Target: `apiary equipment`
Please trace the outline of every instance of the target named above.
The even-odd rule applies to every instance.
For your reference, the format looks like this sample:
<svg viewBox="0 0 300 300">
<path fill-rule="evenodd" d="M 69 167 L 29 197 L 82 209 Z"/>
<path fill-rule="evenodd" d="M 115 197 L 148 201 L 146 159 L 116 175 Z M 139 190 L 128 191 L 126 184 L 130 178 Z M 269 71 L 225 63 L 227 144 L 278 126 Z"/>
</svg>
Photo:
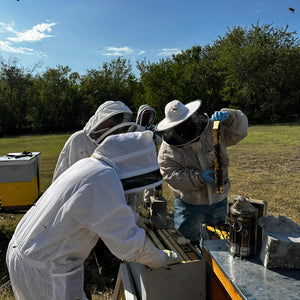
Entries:
<svg viewBox="0 0 300 300">
<path fill-rule="evenodd" d="M 40 166 L 39 162 L 40 152 L 29 152 L 25 151 L 21 153 L 9 153 L 3 156 L 0 156 L 0 187 L 1 209 L 22 209 L 30 207 L 38 198 L 41 193 L 40 182 Z"/>
<path fill-rule="evenodd" d="M 171 265 L 165 268 L 150 268 L 141 264 L 133 262 L 123 265 L 120 269 L 121 277 L 124 281 L 122 285 L 124 290 L 123 293 L 115 289 L 115 296 L 113 299 L 121 299 L 160 300 L 173 299 L 171 300 L 194 299 L 206 299 L 206 262 L 197 249 L 176 230 L 172 229 L 164 229 L 150 230 L 147 235 L 154 245 L 161 250 L 168 249 L 176 252 L 181 259 L 181 263 Z M 116 295 L 124 294 L 126 298 L 121 298 Z"/>
<path fill-rule="evenodd" d="M 247 300 L 254 299 L 258 300 L 273 299 L 300 299 L 300 270 L 294 269 L 286 269 L 278 268 L 275 270 L 270 270 L 261 263 L 259 255 L 243 258 L 232 255 L 230 242 L 230 229 L 233 224 L 228 223 L 211 226 L 204 224 L 201 231 L 202 235 L 201 252 L 208 264 L 207 270 L 209 275 L 207 278 L 207 292 L 208 298 L 212 300 L 229 299 Z M 254 207 L 258 209 L 258 217 L 263 219 L 267 212 L 267 202 L 261 200 L 247 199 Z M 239 198 L 229 199 L 229 210 Z M 259 241 L 262 237 L 258 229 L 257 247 L 259 250 Z M 290 255 L 296 258 L 300 256 Z M 238 221 L 235 216 L 234 222 Z"/>
<path fill-rule="evenodd" d="M 247 200 L 244 197 L 240 196 L 234 204 L 230 208 L 230 212 L 229 223 L 230 227 L 229 244 L 230 253 L 235 256 L 242 258 L 255 256 L 257 251 L 257 229 L 258 209 L 256 208 Z"/>
<path fill-rule="evenodd" d="M 214 121 L 213 128 L 213 142 L 214 154 L 215 174 L 215 178 L 217 190 L 217 194 L 222 194 L 223 177 L 223 173 L 221 155 L 221 149 L 220 130 L 220 121 Z"/>
</svg>

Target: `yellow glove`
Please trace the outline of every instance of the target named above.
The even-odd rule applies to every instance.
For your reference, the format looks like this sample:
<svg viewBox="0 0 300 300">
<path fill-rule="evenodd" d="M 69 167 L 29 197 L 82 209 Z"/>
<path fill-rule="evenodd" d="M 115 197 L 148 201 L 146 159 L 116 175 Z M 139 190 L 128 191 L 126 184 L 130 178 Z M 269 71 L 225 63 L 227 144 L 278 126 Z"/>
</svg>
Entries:
<svg viewBox="0 0 300 300">
<path fill-rule="evenodd" d="M 170 265 L 174 264 L 182 262 L 181 261 L 181 260 L 178 256 L 176 252 L 170 250 L 166 250 L 166 249 L 162 251 L 167 255 L 167 258 L 166 265 Z"/>
<path fill-rule="evenodd" d="M 140 217 L 136 223 L 138 227 L 143 228 L 147 233 L 150 230 L 154 229 L 155 227 L 154 223 L 150 220 L 143 217 Z"/>
</svg>

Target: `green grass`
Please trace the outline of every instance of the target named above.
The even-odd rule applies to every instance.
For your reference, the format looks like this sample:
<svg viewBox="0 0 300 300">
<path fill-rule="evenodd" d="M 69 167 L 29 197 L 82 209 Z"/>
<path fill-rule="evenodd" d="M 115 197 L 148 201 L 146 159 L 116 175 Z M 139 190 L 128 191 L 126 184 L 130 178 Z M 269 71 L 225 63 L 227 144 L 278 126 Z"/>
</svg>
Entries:
<svg viewBox="0 0 300 300">
<path fill-rule="evenodd" d="M 254 126 L 249 128 L 248 137 L 238 144 L 228 149 L 230 161 L 230 166 L 229 173 L 231 181 L 231 194 L 240 194 L 255 199 L 264 200 L 268 202 L 268 213 L 274 215 L 284 215 L 300 225 L 300 194 L 299 190 L 300 184 L 300 124 L 294 125 L 260 126 Z"/>
<path fill-rule="evenodd" d="M 300 194 L 299 190 L 300 184 L 300 124 L 288 124 L 286 125 L 258 126 L 252 126 L 249 128 L 248 137 L 235 146 L 228 148 L 228 152 L 230 161 L 229 173 L 231 182 L 230 196 L 236 195 L 240 195 L 254 199 L 264 200 L 268 202 L 268 214 L 275 215 L 284 215 L 300 225 Z M 70 134 L 53 134 L 49 135 L 36 135 L 20 136 L 5 138 L 0 138 L 0 155 L 4 155 L 10 152 L 21 152 L 25 151 L 37 152 L 41 152 L 40 162 L 42 191 L 44 192 L 51 183 L 53 173 L 58 156 L 63 146 Z M 17 214 L 0 214 L 0 233 L 4 234 L 8 240 L 13 233 L 15 226 L 23 215 Z M 1 269 L 0 280 L 0 299 L 13 299 L 13 297 L 9 298 L 10 292 L 6 285 L 7 281 L 7 274 L 4 269 L 4 265 L 5 249 L 0 249 L 0 265 Z M 173 210 L 173 196 L 164 182 L 163 194 L 168 203 L 168 207 Z M 4 290 L 6 297 L 2 298 Z"/>
<path fill-rule="evenodd" d="M 64 144 L 70 135 L 70 133 L 65 134 L 60 134 L 38 135 L 32 135 L 20 136 L 5 138 L 0 138 L 0 155 L 4 155 L 10 152 L 21 152 L 25 151 L 36 152 L 41 152 L 40 163 L 41 177 L 41 181 L 42 191 L 45 191 L 51 183 L 54 170 L 59 154 Z"/>
</svg>

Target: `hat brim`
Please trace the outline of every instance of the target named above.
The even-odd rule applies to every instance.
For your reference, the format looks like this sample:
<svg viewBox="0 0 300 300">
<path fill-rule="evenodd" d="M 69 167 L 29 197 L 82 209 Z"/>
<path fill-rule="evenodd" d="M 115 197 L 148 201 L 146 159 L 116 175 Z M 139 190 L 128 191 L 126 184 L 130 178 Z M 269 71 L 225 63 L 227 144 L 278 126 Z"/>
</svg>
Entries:
<svg viewBox="0 0 300 300">
<path fill-rule="evenodd" d="M 186 120 L 194 113 L 198 110 L 202 103 L 202 101 L 200 100 L 196 100 L 194 101 L 189 103 L 185 105 L 188 110 L 188 113 L 179 119 L 175 121 L 171 122 L 166 118 L 165 118 L 160 122 L 157 125 L 155 130 L 158 131 L 163 131 L 174 127 L 182 123 Z"/>
</svg>

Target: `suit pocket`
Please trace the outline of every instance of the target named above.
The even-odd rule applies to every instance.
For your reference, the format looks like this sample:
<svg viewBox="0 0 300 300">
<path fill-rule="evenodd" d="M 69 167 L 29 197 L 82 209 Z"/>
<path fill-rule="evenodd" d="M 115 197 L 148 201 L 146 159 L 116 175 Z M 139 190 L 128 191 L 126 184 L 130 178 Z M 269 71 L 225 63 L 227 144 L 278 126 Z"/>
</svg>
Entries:
<svg viewBox="0 0 300 300">
<path fill-rule="evenodd" d="M 69 300 L 74 300 L 78 299 L 83 300 L 87 299 L 84 292 L 84 269 L 82 265 L 80 267 L 70 272 L 58 274 L 52 274 L 53 284 L 53 289 L 54 299 Z"/>
</svg>

